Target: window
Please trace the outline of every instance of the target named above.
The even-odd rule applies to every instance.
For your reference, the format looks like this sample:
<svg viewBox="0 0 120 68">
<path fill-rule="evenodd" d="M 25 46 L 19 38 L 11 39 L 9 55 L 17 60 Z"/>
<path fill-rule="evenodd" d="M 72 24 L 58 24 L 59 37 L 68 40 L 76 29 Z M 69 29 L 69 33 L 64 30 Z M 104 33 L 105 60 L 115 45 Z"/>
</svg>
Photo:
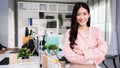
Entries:
<svg viewBox="0 0 120 68">
<path fill-rule="evenodd" d="M 108 51 L 107 55 L 118 55 L 117 42 L 116 27 L 115 29 L 116 25 L 115 21 L 112 20 L 115 18 L 115 12 L 116 14 L 115 10 L 116 11 L 115 9 L 113 13 L 112 7 L 113 9 L 113 5 L 111 4 L 112 2 L 112 0 L 89 0 L 88 3 L 89 7 L 90 5 L 91 17 L 91 26 L 94 26 L 99 28 L 100 29 L 103 36 L 108 45 Z M 116 8 L 115 6 L 114 8 Z M 114 16 L 113 14 L 114 12 Z"/>
<path fill-rule="evenodd" d="M 89 2 L 88 3 L 90 7 L 91 13 L 91 26 L 94 26 L 99 28 L 100 29 L 103 36 L 105 40 L 109 43 L 109 42 L 111 35 L 111 16 L 110 5 L 110 1 L 106 2 L 106 0 L 100 0 L 102 1 L 98 0 L 94 0 L 93 3 Z"/>
</svg>

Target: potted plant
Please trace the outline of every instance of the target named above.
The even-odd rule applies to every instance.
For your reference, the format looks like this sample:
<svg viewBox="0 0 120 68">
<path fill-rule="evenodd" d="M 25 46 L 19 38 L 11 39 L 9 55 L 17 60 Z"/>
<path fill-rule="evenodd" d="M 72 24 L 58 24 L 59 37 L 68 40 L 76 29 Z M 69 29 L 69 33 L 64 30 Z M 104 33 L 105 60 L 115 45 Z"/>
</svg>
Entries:
<svg viewBox="0 0 120 68">
<path fill-rule="evenodd" d="M 48 50 L 50 51 L 50 54 L 54 55 L 55 54 L 57 49 L 58 49 L 58 46 L 54 44 L 52 44 L 48 46 Z"/>
<path fill-rule="evenodd" d="M 31 56 L 32 55 L 30 51 L 30 49 L 26 48 L 21 48 L 23 49 L 19 49 L 21 50 L 19 51 L 17 56 L 19 60 L 20 56 L 22 59 L 28 59 L 30 55 Z"/>
</svg>

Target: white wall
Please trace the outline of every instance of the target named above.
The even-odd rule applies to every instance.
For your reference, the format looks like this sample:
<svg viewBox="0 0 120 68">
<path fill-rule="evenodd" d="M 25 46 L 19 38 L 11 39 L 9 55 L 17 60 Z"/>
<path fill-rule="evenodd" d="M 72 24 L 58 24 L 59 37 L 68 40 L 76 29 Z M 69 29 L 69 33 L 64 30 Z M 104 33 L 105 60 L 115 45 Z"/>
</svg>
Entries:
<svg viewBox="0 0 120 68">
<path fill-rule="evenodd" d="M 5 46 L 10 47 L 14 47 L 14 0 L 0 0 L 0 43 L 4 45 Z"/>
<path fill-rule="evenodd" d="M 8 0 L 0 0 L 0 43 L 6 46 L 8 45 Z"/>
</svg>

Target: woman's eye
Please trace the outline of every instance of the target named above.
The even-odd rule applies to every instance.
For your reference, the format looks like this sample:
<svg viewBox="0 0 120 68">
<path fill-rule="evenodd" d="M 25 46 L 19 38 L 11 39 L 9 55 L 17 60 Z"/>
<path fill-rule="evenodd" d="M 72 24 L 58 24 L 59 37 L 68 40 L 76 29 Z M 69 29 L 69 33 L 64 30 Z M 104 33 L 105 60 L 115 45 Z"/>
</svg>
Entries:
<svg viewBox="0 0 120 68">
<path fill-rule="evenodd" d="M 83 15 L 87 15 L 87 13 L 83 13 Z"/>
<path fill-rule="evenodd" d="M 77 14 L 77 16 L 83 15 L 87 15 L 87 13 L 82 13 L 84 14 Z"/>
<path fill-rule="evenodd" d="M 78 17 L 80 14 L 77 14 Z"/>
</svg>

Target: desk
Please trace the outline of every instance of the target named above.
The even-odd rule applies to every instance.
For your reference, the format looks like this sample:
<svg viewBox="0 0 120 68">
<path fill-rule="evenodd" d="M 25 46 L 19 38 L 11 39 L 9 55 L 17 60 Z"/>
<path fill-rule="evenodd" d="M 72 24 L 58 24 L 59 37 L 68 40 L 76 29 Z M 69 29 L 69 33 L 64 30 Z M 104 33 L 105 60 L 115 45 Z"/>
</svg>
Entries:
<svg viewBox="0 0 120 68">
<path fill-rule="evenodd" d="M 0 54 L 0 65 L 5 65 L 9 64 L 9 53 L 12 51 L 7 51 L 2 54 Z"/>
<path fill-rule="evenodd" d="M 39 68 L 40 66 L 39 58 L 40 59 L 38 56 L 31 56 L 29 60 L 31 61 L 25 62 L 21 62 L 21 61 L 17 59 L 17 53 L 10 53 L 9 56 L 9 61 L 10 61 L 9 65 L 0 65 L 0 68 Z M 57 59 L 57 57 L 55 56 L 50 56 L 43 54 L 42 57 L 42 68 L 61 68 L 61 66 L 60 62 L 56 61 Z"/>
<path fill-rule="evenodd" d="M 5 53 L 1 54 L 0 55 L 0 60 L 1 62 L 4 58 L 9 57 L 9 53 L 12 51 L 6 51 Z"/>
<path fill-rule="evenodd" d="M 0 68 L 39 68 L 38 65 L 38 63 L 32 62 L 29 62 L 25 63 L 20 63 L 14 64 L 4 65 L 0 65 Z"/>
<path fill-rule="evenodd" d="M 32 57 L 34 56 L 30 57 L 31 58 L 27 60 L 30 60 L 26 62 L 23 62 L 17 59 L 17 53 L 12 53 L 11 55 L 10 53 L 9 59 L 10 63 L 7 65 L 0 65 L 0 68 L 39 68 L 39 61 L 38 63 L 39 59 L 38 61 L 39 57 L 36 56 Z"/>
<path fill-rule="evenodd" d="M 33 56 L 35 57 L 30 57 L 31 60 L 28 62 L 18 62 L 17 55 L 17 53 L 11 53 L 11 51 L 6 51 L 5 53 L 0 55 L 0 60 L 1 62 L 4 58 L 9 57 L 9 64 L 7 65 L 0 65 L 0 68 L 39 68 L 39 64 L 38 61 L 39 61 L 38 58 L 38 57 Z M 35 60 L 36 58 L 37 60 Z M 33 62 L 33 60 L 34 60 L 34 61 Z"/>
</svg>

